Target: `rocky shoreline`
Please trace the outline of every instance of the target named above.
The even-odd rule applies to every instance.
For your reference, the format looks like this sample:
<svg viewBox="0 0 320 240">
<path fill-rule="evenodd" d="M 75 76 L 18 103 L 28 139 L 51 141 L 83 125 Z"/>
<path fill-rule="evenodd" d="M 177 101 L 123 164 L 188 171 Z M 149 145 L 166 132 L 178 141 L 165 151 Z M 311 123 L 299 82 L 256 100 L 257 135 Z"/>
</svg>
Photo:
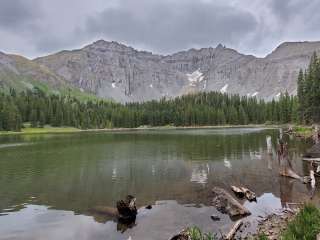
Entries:
<svg viewBox="0 0 320 240">
<path fill-rule="evenodd" d="M 297 208 L 293 210 L 291 209 L 284 209 L 282 210 L 278 213 L 273 213 L 265 217 L 262 217 L 258 224 L 256 231 L 257 232 L 250 237 L 254 239 L 255 239 L 259 237 L 260 236 L 264 236 L 271 240 L 276 240 L 280 239 L 280 237 L 281 233 L 285 230 L 289 222 L 293 220 L 300 210 Z"/>
</svg>

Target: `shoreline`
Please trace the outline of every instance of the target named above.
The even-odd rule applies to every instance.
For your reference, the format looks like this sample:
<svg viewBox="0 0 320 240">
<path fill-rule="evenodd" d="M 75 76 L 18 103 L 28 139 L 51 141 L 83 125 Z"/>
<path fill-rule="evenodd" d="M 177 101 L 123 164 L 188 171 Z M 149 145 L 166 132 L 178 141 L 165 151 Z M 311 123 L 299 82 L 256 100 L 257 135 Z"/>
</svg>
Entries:
<svg viewBox="0 0 320 240">
<path fill-rule="evenodd" d="M 75 133 L 98 132 L 114 132 L 137 131 L 141 131 L 148 130 L 146 131 L 155 130 L 170 130 L 203 129 L 213 129 L 236 128 L 256 128 L 271 129 L 275 129 L 288 126 L 286 125 L 277 125 L 255 124 L 248 125 L 225 125 L 203 126 L 170 126 L 148 127 L 126 128 L 116 128 L 94 129 L 81 129 L 70 127 L 55 127 L 33 128 L 23 128 L 20 132 L 8 131 L 0 131 L 0 136 L 15 135 L 21 135 L 42 134 L 52 134 Z"/>
</svg>

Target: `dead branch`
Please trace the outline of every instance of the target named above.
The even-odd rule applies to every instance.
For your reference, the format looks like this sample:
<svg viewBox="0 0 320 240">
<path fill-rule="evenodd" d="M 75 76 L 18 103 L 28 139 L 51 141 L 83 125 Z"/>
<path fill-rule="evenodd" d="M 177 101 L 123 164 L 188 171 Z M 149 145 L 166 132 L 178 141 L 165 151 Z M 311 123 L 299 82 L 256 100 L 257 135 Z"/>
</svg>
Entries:
<svg viewBox="0 0 320 240">
<path fill-rule="evenodd" d="M 243 222 L 242 220 L 238 220 L 233 226 L 230 230 L 228 234 L 225 236 L 225 240 L 230 240 L 234 239 L 234 237 L 236 233 L 239 229 L 242 226 Z"/>
</svg>

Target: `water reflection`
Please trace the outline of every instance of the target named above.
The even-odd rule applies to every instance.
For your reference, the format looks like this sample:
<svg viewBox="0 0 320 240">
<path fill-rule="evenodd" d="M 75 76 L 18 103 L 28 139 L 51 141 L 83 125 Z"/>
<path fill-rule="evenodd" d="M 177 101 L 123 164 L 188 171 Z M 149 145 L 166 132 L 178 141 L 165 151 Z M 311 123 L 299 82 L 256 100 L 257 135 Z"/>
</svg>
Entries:
<svg viewBox="0 0 320 240">
<path fill-rule="evenodd" d="M 207 183 L 208 179 L 208 175 L 210 172 L 210 168 L 209 164 L 198 164 L 192 168 L 192 171 L 190 181 L 193 182 L 198 183 L 204 185 Z"/>
<path fill-rule="evenodd" d="M 201 129 L 203 130 L 151 131 L 111 133 L 72 134 L 68 135 L 32 137 L 14 136 L 0 138 L 0 144 L 27 143 L 23 145 L 0 149 L 0 213 L 8 215 L 0 217 L 0 232 L 5 233 L 0 239 L 19 239 L 23 236 L 27 239 L 39 239 L 46 233 L 49 239 L 129 239 L 165 239 L 185 227 L 196 224 L 207 231 L 217 231 L 230 228 L 231 220 L 223 214 L 222 221 L 213 225 L 209 214 L 216 214 L 215 209 L 211 207 L 211 187 L 218 186 L 229 189 L 231 185 L 243 185 L 257 193 L 258 203 L 242 202 L 256 215 L 281 207 L 286 207 L 295 202 L 309 198 L 309 191 L 306 186 L 297 181 L 280 177 L 278 173 L 279 166 L 275 154 L 276 140 L 279 134 L 278 130 L 246 129 Z M 137 203 L 140 208 L 136 224 L 128 229 L 120 225 L 113 219 L 92 213 L 90 209 L 95 206 L 115 206 L 116 201 L 131 193 L 137 197 Z M 293 168 L 301 175 L 306 175 L 308 170 L 301 161 L 300 153 L 307 147 L 305 143 L 289 139 Z M 154 206 L 150 211 L 143 207 L 150 204 Z M 313 201 L 319 201 L 319 195 L 317 191 Z"/>
</svg>

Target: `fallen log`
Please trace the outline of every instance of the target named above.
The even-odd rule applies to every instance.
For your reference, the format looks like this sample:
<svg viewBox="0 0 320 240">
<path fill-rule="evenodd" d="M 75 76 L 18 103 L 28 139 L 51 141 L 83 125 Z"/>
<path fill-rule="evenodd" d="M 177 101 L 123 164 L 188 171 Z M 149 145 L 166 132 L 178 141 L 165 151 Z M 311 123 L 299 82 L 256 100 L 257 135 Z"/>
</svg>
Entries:
<svg viewBox="0 0 320 240">
<path fill-rule="evenodd" d="M 225 240 L 230 240 L 234 239 L 234 237 L 239 228 L 241 227 L 243 223 L 242 220 L 238 220 L 233 226 L 230 230 L 228 234 L 225 236 Z"/>
<path fill-rule="evenodd" d="M 303 160 L 306 161 L 315 162 L 313 161 L 320 162 L 320 158 L 314 158 L 304 157 Z"/>
<path fill-rule="evenodd" d="M 91 209 L 92 211 L 97 213 L 100 214 L 106 215 L 113 218 L 118 218 L 119 216 L 118 210 L 116 208 L 104 206 L 98 206 L 96 207 L 95 207 Z"/>
<path fill-rule="evenodd" d="M 256 201 L 256 196 L 254 192 L 245 187 L 241 187 L 231 186 L 232 191 L 234 192 L 237 197 L 241 198 L 245 197 L 250 201 Z"/>
<path fill-rule="evenodd" d="M 280 171 L 279 174 L 282 176 L 288 177 L 296 179 L 301 179 L 301 177 L 299 175 L 289 168 L 287 168 L 285 169 Z"/>
<path fill-rule="evenodd" d="M 242 190 L 243 190 L 246 197 L 249 201 L 256 201 L 256 197 L 255 193 L 247 188 L 243 187 L 242 186 Z"/>
<path fill-rule="evenodd" d="M 135 221 L 137 213 L 137 209 L 135 204 L 136 198 L 130 195 L 128 195 L 125 200 L 123 200 L 117 201 L 117 207 L 115 208 L 107 206 L 99 206 L 95 207 L 91 210 L 99 214 L 108 216 L 113 218 L 117 218 L 120 222 L 126 223 L 130 223 Z"/>
<path fill-rule="evenodd" d="M 234 192 L 237 197 L 242 198 L 246 195 L 245 194 L 243 190 L 242 189 L 242 188 L 234 186 L 231 186 L 232 191 Z"/>
<path fill-rule="evenodd" d="M 227 214 L 231 217 L 242 216 L 246 216 L 251 214 L 249 210 L 248 210 L 243 206 L 235 199 L 234 200 L 233 196 L 223 189 L 218 187 L 214 187 L 212 190 L 213 196 L 212 204 L 217 208 L 217 210 L 223 213 Z"/>
</svg>

